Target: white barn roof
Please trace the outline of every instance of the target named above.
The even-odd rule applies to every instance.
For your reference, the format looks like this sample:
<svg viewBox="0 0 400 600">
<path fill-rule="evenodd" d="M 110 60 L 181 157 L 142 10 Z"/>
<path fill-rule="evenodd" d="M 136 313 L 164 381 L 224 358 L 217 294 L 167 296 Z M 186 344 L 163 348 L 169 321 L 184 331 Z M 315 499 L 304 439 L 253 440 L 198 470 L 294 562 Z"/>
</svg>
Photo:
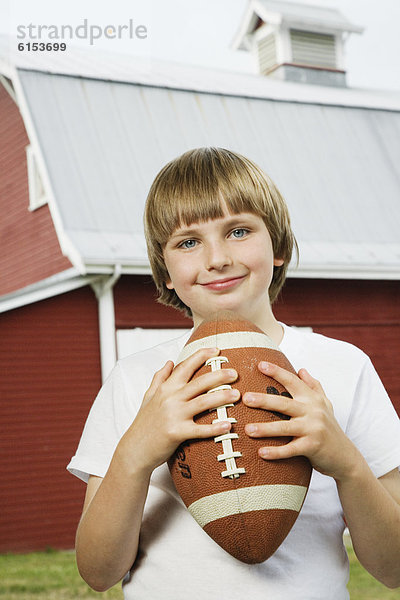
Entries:
<svg viewBox="0 0 400 600">
<path fill-rule="evenodd" d="M 400 100 L 398 96 L 359 90 L 327 88 L 267 80 L 261 77 L 154 63 L 150 65 L 120 61 L 115 69 L 96 55 L 97 72 L 89 62 L 78 58 L 74 68 L 61 65 L 3 64 L 3 74 L 13 79 L 30 138 L 37 144 L 46 185 L 50 189 L 52 213 L 64 247 L 74 263 L 87 273 L 105 272 L 117 263 L 127 272 L 142 272 L 148 268 L 142 225 L 143 208 L 148 189 L 158 170 L 169 160 L 192 147 L 211 145 L 228 147 L 252 158 L 276 181 L 288 203 L 300 249 L 300 265 L 293 275 L 299 276 L 400 278 Z"/>
</svg>

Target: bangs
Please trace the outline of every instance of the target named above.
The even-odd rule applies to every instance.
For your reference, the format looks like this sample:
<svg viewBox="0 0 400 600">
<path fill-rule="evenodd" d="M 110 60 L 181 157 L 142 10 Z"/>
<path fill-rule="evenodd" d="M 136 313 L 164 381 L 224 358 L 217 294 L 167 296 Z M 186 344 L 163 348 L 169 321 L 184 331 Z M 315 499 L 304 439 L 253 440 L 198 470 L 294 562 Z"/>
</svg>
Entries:
<svg viewBox="0 0 400 600">
<path fill-rule="evenodd" d="M 258 180 L 261 174 L 253 174 L 245 158 L 224 156 L 224 161 L 210 148 L 208 153 L 203 152 L 196 156 L 192 151 L 190 166 L 183 161 L 167 165 L 160 174 L 162 178 L 154 182 L 152 210 L 147 214 L 147 219 L 161 246 L 165 245 L 172 233 L 179 227 L 222 217 L 226 206 L 229 213 L 234 214 L 249 212 L 265 217 L 265 193 L 263 187 Z"/>
</svg>

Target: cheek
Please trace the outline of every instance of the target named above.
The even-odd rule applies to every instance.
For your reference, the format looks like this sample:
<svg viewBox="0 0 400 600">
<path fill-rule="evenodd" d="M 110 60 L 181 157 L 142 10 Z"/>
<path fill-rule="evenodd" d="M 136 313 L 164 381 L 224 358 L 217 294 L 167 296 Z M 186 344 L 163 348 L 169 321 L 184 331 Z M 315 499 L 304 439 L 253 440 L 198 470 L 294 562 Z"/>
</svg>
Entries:
<svg viewBox="0 0 400 600">
<path fill-rule="evenodd" d="M 260 252 L 259 248 L 250 248 L 241 252 L 239 256 L 239 260 L 245 264 L 254 272 L 263 272 L 268 271 L 273 269 L 273 259 L 272 252 L 270 253 L 267 248 L 264 252 Z"/>
<path fill-rule="evenodd" d="M 171 289 L 175 289 L 178 294 L 180 290 L 184 291 L 184 290 L 189 288 L 193 282 L 195 278 L 193 271 L 187 263 L 186 261 L 174 260 L 166 264 L 170 278 L 170 282 L 166 285 Z"/>
</svg>

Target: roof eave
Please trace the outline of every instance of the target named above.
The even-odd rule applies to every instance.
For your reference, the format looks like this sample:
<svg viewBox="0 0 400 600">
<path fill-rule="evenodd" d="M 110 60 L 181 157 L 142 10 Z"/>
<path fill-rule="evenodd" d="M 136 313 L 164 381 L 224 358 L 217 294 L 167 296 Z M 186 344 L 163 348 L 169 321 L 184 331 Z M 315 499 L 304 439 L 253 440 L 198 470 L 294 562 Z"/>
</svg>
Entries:
<svg viewBox="0 0 400 600">
<path fill-rule="evenodd" d="M 381 265 L 369 265 L 357 266 L 359 265 L 342 264 L 330 265 L 326 267 L 320 264 L 311 264 L 298 267 L 289 267 L 288 272 L 288 277 L 314 279 L 343 279 L 366 280 L 400 280 L 400 265 L 395 266 Z"/>
<path fill-rule="evenodd" d="M 143 261 L 141 260 L 137 262 L 131 261 L 125 263 L 101 261 L 94 263 L 86 263 L 85 266 L 86 273 L 89 275 L 103 275 L 112 274 L 114 271 L 117 263 L 119 266 L 121 275 L 151 275 L 151 269 L 148 261 Z"/>
<path fill-rule="evenodd" d="M 0 297 L 0 313 L 5 312 L 71 291 L 90 284 L 96 280 L 99 276 L 82 276 L 76 268 L 71 268 L 49 277 Z"/>
<path fill-rule="evenodd" d="M 258 18 L 266 19 L 266 13 L 262 6 L 255 6 L 250 2 L 242 19 L 241 24 L 229 46 L 234 50 L 249 50 L 250 48 L 247 42 L 247 38 L 253 31 Z M 280 19 L 276 17 L 273 21 L 277 26 L 280 22 Z"/>
</svg>

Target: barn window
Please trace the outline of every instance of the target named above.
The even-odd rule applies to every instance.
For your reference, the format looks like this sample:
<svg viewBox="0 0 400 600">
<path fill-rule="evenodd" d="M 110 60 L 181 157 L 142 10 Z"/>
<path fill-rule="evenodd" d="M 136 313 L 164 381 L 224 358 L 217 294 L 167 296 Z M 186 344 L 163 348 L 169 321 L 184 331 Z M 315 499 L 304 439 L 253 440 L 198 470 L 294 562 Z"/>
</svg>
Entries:
<svg viewBox="0 0 400 600">
<path fill-rule="evenodd" d="M 29 194 L 29 210 L 33 211 L 48 203 L 41 175 L 39 169 L 35 153 L 31 145 L 26 147 L 27 161 L 28 178 Z"/>
<path fill-rule="evenodd" d="M 160 329 L 137 328 L 133 329 L 121 329 L 117 330 L 117 349 L 118 359 L 123 358 L 133 353 L 145 350 L 154 346 L 181 336 L 186 332 L 190 330 L 186 329 Z"/>
</svg>

